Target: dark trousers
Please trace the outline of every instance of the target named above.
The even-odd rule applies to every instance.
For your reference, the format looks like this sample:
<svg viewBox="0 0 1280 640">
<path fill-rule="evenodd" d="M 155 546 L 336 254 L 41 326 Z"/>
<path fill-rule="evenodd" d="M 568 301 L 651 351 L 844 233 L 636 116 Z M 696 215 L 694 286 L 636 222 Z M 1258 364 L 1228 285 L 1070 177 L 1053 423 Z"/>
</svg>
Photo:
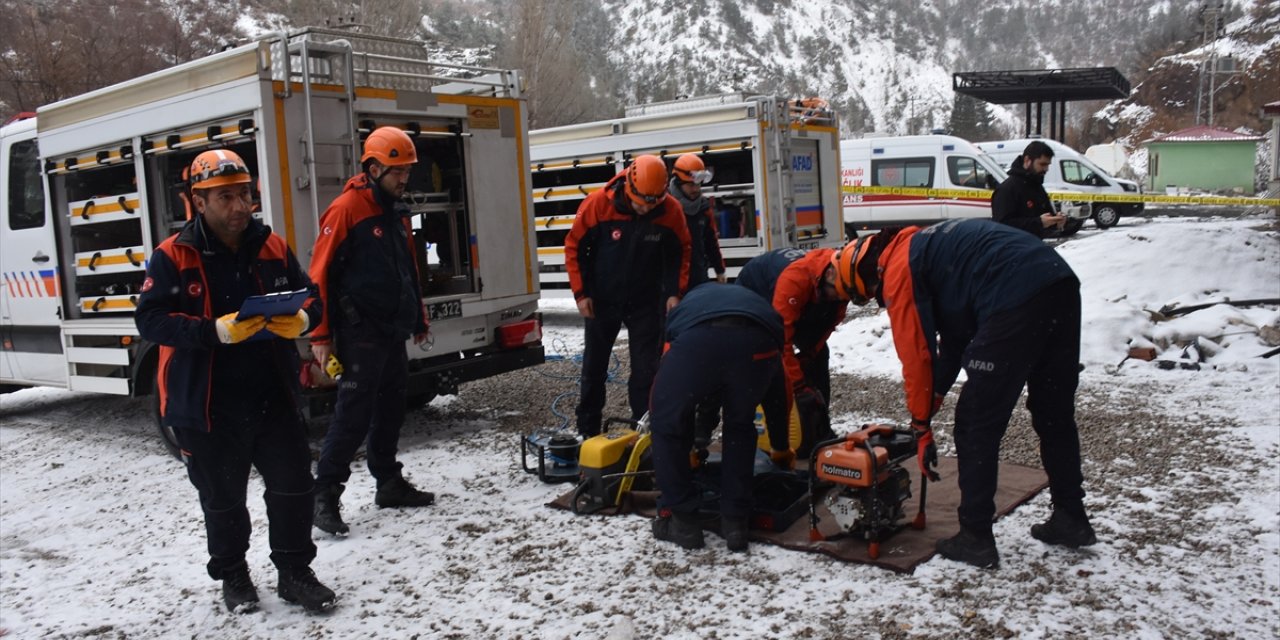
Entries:
<svg viewBox="0 0 1280 640">
<path fill-rule="evenodd" d="M 1024 384 L 1028 392 L 1027 405 L 1039 440 L 1042 463 L 1049 478 L 1054 505 L 1082 512 L 1083 482 L 1078 432 L 1074 414 L 1074 396 L 1078 385 L 1081 314 L 1078 284 L 1070 280 L 1051 285 L 1022 306 L 993 316 L 980 325 L 973 341 L 964 349 L 962 362 L 968 377 L 957 401 L 954 433 L 958 457 L 959 484 L 962 496 L 958 512 L 961 525 L 976 531 L 990 531 L 995 509 L 999 447 Z"/>
<path fill-rule="evenodd" d="M 746 517 L 751 511 L 752 474 L 756 447 L 755 409 L 770 381 L 781 374 L 777 347 L 767 331 L 753 323 L 724 326 L 704 322 L 680 334 L 664 356 L 654 382 L 651 406 L 652 452 L 657 484 L 661 493 L 660 506 L 679 512 L 695 512 L 700 504 L 700 494 L 693 482 L 690 455 L 694 439 L 694 417 L 697 404 L 713 394 L 719 394 L 723 403 L 724 424 L 722 434 L 723 447 L 721 513 L 727 517 Z"/>
<path fill-rule="evenodd" d="M 576 412 L 578 433 L 588 437 L 600 434 L 602 413 L 606 400 L 606 384 L 612 349 L 621 327 L 625 325 L 628 330 L 631 371 L 628 381 L 628 398 L 633 420 L 638 419 L 647 411 L 650 391 L 661 353 L 661 335 L 665 315 L 660 304 L 655 304 L 636 307 L 597 306 L 595 318 L 584 320 L 584 345 L 579 402 Z"/>
<path fill-rule="evenodd" d="M 779 375 L 771 384 L 761 404 L 771 447 L 776 450 L 786 450 L 791 448 L 789 441 L 790 420 L 793 401 L 792 389 L 785 375 Z M 800 363 L 805 382 L 821 393 L 829 408 L 831 400 L 830 394 L 829 350 L 825 345 L 811 357 L 801 358 Z M 827 438 L 830 434 L 829 415 L 802 420 L 802 442 L 798 449 L 807 452 L 818 440 Z M 814 423 L 822 423 L 823 427 Z"/>
<path fill-rule="evenodd" d="M 357 329 L 344 329 L 336 335 L 337 356 L 344 369 L 338 387 L 336 403 L 317 466 L 316 483 L 320 489 L 345 483 L 351 475 L 350 465 L 361 444 L 366 444 L 367 465 L 374 478 L 380 481 L 398 475 L 402 466 L 397 460 L 398 442 L 405 415 L 405 398 L 407 382 L 407 355 L 404 341 L 386 337 L 374 331 Z"/>
<path fill-rule="evenodd" d="M 237 402 L 234 408 L 212 408 L 210 431 L 182 428 L 174 429 L 191 482 L 197 488 L 204 515 L 210 558 L 207 566 L 210 576 L 216 580 L 222 579 L 224 569 L 243 562 L 250 543 L 251 522 L 246 505 L 248 479 L 251 466 L 257 469 L 265 484 L 264 498 L 269 524 L 270 559 L 277 568 L 309 566 L 317 553 L 311 537 L 313 512 L 310 453 L 305 426 L 286 394 L 256 402 Z"/>
</svg>

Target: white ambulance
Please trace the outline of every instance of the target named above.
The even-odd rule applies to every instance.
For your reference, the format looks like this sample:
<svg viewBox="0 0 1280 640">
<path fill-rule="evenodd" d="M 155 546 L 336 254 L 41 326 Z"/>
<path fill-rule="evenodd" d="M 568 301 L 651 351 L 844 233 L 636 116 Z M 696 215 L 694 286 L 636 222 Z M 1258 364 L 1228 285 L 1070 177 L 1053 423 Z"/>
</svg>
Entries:
<svg viewBox="0 0 1280 640">
<path fill-rule="evenodd" d="M 111 394 L 146 396 L 154 386 L 157 348 L 139 339 L 132 315 L 151 251 L 189 218 L 184 173 L 195 155 L 209 148 L 229 147 L 245 159 L 257 180 L 258 216 L 289 243 L 305 268 L 309 263 L 319 215 L 358 169 L 363 137 L 378 126 L 397 126 L 409 132 L 423 161 L 414 167 L 406 197 L 411 207 L 432 339 L 422 347 L 410 344 L 410 401 L 416 404 L 455 390 L 459 383 L 543 362 L 532 209 L 528 187 L 527 123 L 518 72 L 433 63 L 421 42 L 319 29 L 270 36 L 211 56 L 40 108 L 35 118 L 21 119 L 0 129 L 0 365 L 0 384 L 5 388 L 44 385 Z M 324 413 L 332 394 L 316 391 L 308 410 Z"/>
<path fill-rule="evenodd" d="M 791 100 L 776 97 L 727 94 L 630 107 L 623 118 L 530 131 L 531 188 L 536 214 L 538 256 L 543 290 L 568 290 L 563 244 L 581 201 L 627 167 L 634 156 L 652 154 L 665 158 L 669 167 L 681 154 L 697 153 L 715 176 L 702 192 L 714 201 L 721 249 L 731 278 L 754 256 L 776 248 L 841 247 L 843 237 L 840 214 L 838 124 L 824 102 L 815 99 Z"/>
<path fill-rule="evenodd" d="M 955 217 L 990 217 L 990 193 L 1007 176 L 996 163 L 967 141 L 959 137 L 944 135 L 907 136 L 848 139 L 841 141 L 842 186 L 854 188 L 843 194 L 844 221 L 851 236 L 859 230 L 914 224 L 929 224 Z M 878 193 L 857 193 L 860 187 L 900 187 L 918 190 L 910 195 L 892 194 L 883 189 Z M 947 197 L 931 197 L 918 194 L 919 189 L 951 190 Z"/>
</svg>

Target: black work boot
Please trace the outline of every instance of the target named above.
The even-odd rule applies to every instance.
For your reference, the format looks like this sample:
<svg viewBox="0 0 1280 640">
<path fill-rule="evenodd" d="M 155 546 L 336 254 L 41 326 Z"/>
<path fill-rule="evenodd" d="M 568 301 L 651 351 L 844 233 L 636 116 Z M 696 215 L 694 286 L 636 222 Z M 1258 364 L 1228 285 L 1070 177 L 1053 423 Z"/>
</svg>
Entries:
<svg viewBox="0 0 1280 640">
<path fill-rule="evenodd" d="M 1030 526 L 1030 532 L 1033 537 L 1047 544 L 1065 546 L 1071 548 L 1093 545 L 1098 541 L 1093 529 L 1082 509 L 1074 514 L 1069 510 L 1055 506 L 1048 521 Z"/>
<path fill-rule="evenodd" d="M 749 531 L 748 520 L 744 517 L 721 517 L 721 535 L 725 541 L 728 549 L 733 552 L 748 552 Z"/>
<path fill-rule="evenodd" d="M 290 603 L 299 604 L 309 611 L 315 612 L 328 610 L 333 607 L 336 602 L 336 596 L 334 592 L 319 582 L 310 567 L 288 567 L 279 569 L 278 594 L 281 599 Z"/>
<path fill-rule="evenodd" d="M 418 507 L 431 505 L 434 501 L 434 493 L 416 490 L 402 475 L 398 475 L 379 481 L 375 499 L 376 505 L 381 508 L 394 507 Z"/>
<path fill-rule="evenodd" d="M 313 523 L 316 528 L 334 535 L 343 536 L 349 534 L 349 527 L 340 517 L 340 497 L 344 490 L 344 485 L 317 485 L 314 497 L 314 518 Z"/>
<path fill-rule="evenodd" d="M 228 610 L 234 613 L 241 614 L 256 611 L 259 605 L 259 598 L 255 587 L 253 583 L 246 563 L 241 562 L 231 567 L 222 570 L 222 591 L 224 602 Z"/>
<path fill-rule="evenodd" d="M 939 540 L 936 544 L 936 549 L 943 557 L 981 568 L 995 568 L 999 566 L 999 554 L 991 532 L 975 532 L 962 526 L 958 534 L 950 538 Z"/>
<path fill-rule="evenodd" d="M 673 512 L 672 516 L 655 518 L 652 523 L 652 531 L 655 539 L 672 542 L 686 549 L 699 549 L 705 546 L 704 534 L 698 521 L 696 514 Z"/>
</svg>

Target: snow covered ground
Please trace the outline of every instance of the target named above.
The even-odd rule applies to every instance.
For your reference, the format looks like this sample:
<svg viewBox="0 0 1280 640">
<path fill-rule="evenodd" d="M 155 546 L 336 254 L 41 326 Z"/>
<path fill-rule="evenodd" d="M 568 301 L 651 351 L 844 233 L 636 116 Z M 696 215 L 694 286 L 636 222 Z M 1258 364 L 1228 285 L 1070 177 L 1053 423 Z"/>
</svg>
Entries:
<svg viewBox="0 0 1280 640">
<path fill-rule="evenodd" d="M 342 599 L 329 615 L 308 615 L 276 598 L 258 478 L 249 487 L 255 531 L 249 561 L 263 599 L 261 612 L 239 616 L 224 611 L 218 586 L 204 575 L 204 537 L 196 496 L 180 464 L 164 455 L 142 401 L 38 388 L 0 396 L 0 635 L 17 638 L 732 638 L 953 637 L 1276 638 L 1280 631 L 1280 357 L 1259 358 L 1280 341 L 1280 306 L 1218 306 L 1159 321 L 1150 313 L 1168 305 L 1280 297 L 1280 236 L 1273 216 L 1245 219 L 1124 219 L 1118 228 L 1098 233 L 1090 227 L 1058 248 L 1081 277 L 1085 319 L 1081 403 L 1082 428 L 1087 496 L 1101 543 L 1081 552 L 1046 547 L 1030 537 L 1028 527 L 1049 512 L 1044 494 L 995 525 L 1003 567 L 986 572 L 934 557 L 908 576 L 754 543 L 750 555 L 729 554 L 716 535 L 697 553 L 652 541 L 645 519 L 579 517 L 543 506 L 567 487 L 540 483 L 520 470 L 515 424 L 530 429 L 556 423 L 549 411 L 519 415 L 492 408 L 514 393 L 543 408 L 571 383 L 531 374 L 471 387 L 409 417 L 401 455 L 412 480 L 439 495 L 437 506 L 415 511 L 377 510 L 371 480 L 361 468 L 354 475 L 343 504 L 354 533 L 344 540 L 319 535 L 315 571 Z M 832 339 L 836 371 L 886 382 L 899 371 L 883 313 L 865 313 L 845 324 Z M 551 300 L 546 342 L 567 353 L 580 349 L 580 331 L 565 299 Z M 1130 346 L 1154 346 L 1174 367 L 1122 358 Z M 906 414 L 874 415 L 856 411 L 835 417 L 842 428 L 876 417 L 902 420 Z"/>
</svg>

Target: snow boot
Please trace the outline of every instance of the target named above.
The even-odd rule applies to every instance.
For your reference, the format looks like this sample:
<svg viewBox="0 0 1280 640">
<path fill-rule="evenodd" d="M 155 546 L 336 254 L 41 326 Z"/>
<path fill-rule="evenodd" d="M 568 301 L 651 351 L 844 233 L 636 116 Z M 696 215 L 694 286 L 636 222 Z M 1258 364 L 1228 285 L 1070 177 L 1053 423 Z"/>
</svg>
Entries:
<svg viewBox="0 0 1280 640">
<path fill-rule="evenodd" d="M 992 535 L 989 531 L 980 533 L 971 530 L 962 526 L 958 534 L 950 538 L 939 540 L 936 545 L 936 549 L 943 557 L 981 568 L 997 568 L 999 564 L 999 554 Z"/>
<path fill-rule="evenodd" d="M 1065 546 L 1071 548 L 1093 545 L 1097 542 L 1096 535 L 1082 508 L 1073 514 L 1070 510 L 1055 506 L 1048 521 L 1030 526 L 1030 532 L 1033 537 L 1047 544 Z"/>
<path fill-rule="evenodd" d="M 286 567 L 279 569 L 278 594 L 281 599 L 290 603 L 299 604 L 309 611 L 315 612 L 324 611 L 332 608 L 336 602 L 336 596 L 334 592 L 319 582 L 314 573 L 309 567 Z"/>
<path fill-rule="evenodd" d="M 659 540 L 668 541 L 690 550 L 703 548 L 705 544 L 704 534 L 695 514 L 677 512 L 673 512 L 671 516 L 655 518 L 652 523 L 652 532 L 654 537 Z"/>
<path fill-rule="evenodd" d="M 721 535 L 725 541 L 729 551 L 736 552 L 748 552 L 749 530 L 747 518 L 743 517 L 729 517 L 721 519 Z"/>
<path fill-rule="evenodd" d="M 434 503 L 434 494 L 418 490 L 400 475 L 398 474 L 392 477 L 379 481 L 374 503 L 380 508 L 397 507 L 415 507 L 428 506 Z"/>
<path fill-rule="evenodd" d="M 340 515 L 340 497 L 344 490 L 344 485 L 317 485 L 314 497 L 314 516 L 313 523 L 316 528 L 333 535 L 344 536 L 349 533 L 349 527 L 342 519 Z"/>
<path fill-rule="evenodd" d="M 240 562 L 232 567 L 224 569 L 222 573 L 222 593 L 224 602 L 228 610 L 237 614 L 242 614 L 257 611 L 259 604 L 259 598 L 255 587 L 253 583 L 246 563 Z"/>
</svg>

